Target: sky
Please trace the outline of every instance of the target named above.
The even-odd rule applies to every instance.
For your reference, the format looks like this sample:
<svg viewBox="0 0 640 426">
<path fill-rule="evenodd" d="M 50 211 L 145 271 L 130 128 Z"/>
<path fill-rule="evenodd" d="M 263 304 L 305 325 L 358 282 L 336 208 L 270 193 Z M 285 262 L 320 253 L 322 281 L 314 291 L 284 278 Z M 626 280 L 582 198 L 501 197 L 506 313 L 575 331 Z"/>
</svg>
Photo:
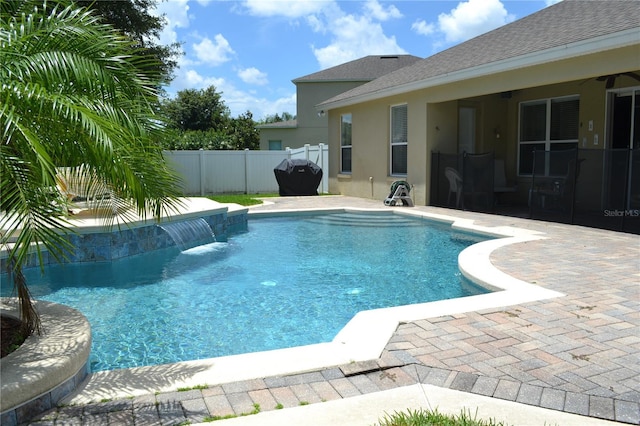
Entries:
<svg viewBox="0 0 640 426">
<path fill-rule="evenodd" d="M 291 80 L 337 65 L 369 55 L 409 54 L 424 58 L 469 39 L 545 8 L 559 0 L 468 0 L 462 1 L 400 0 L 165 0 L 159 4 L 155 13 L 165 16 L 167 23 L 158 41 L 163 44 L 180 42 L 184 53 L 179 59 L 173 82 L 165 89 L 169 97 L 174 97 L 178 91 L 189 89 L 205 89 L 214 85 L 234 118 L 250 110 L 256 122 L 268 115 L 287 113 L 296 114 L 296 89 Z"/>
</svg>

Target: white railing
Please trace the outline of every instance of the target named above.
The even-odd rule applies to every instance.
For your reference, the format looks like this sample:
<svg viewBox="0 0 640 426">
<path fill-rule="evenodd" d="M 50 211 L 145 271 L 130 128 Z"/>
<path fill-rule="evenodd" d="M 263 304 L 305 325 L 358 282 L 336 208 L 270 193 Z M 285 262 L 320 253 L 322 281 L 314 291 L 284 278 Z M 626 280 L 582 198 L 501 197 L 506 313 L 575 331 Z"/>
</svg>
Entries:
<svg viewBox="0 0 640 426">
<path fill-rule="evenodd" d="M 277 193 L 279 189 L 274 173 L 274 168 L 284 159 L 305 159 L 316 163 L 323 171 L 323 177 L 318 189 L 318 193 L 328 193 L 328 146 L 324 144 L 313 146 L 307 144 L 301 148 L 276 151 L 253 151 L 249 150 L 239 151 L 188 150 L 170 151 L 163 151 L 167 162 L 179 173 L 183 180 L 183 189 L 184 195 L 202 195 L 228 193 Z"/>
</svg>

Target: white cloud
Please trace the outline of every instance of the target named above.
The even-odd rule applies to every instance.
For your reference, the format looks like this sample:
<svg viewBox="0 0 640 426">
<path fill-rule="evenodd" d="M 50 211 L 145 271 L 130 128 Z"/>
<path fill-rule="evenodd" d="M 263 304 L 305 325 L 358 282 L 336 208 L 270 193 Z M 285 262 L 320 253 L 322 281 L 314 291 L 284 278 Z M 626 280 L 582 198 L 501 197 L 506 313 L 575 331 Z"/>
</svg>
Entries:
<svg viewBox="0 0 640 426">
<path fill-rule="evenodd" d="M 250 68 L 242 69 L 238 72 L 238 76 L 242 79 L 241 80 L 248 84 L 259 85 L 259 86 L 268 84 L 267 74 L 256 69 L 258 68 L 252 67 Z"/>
<path fill-rule="evenodd" d="M 344 11 L 336 0 L 244 0 L 231 8 L 253 16 L 284 19 L 291 25 L 307 25 L 314 33 L 326 35 L 311 48 L 321 68 L 326 68 L 368 55 L 377 54 L 403 54 L 407 52 L 398 45 L 395 36 L 386 35 L 381 23 L 402 17 L 400 11 L 394 6 L 382 0 L 367 0 L 361 3 L 353 3 L 357 10 Z M 296 113 L 295 93 L 288 89 L 283 93 L 274 94 L 270 88 L 259 92 L 244 88 L 243 84 L 268 87 L 268 75 L 256 67 L 236 68 L 237 84 L 233 76 L 222 78 L 209 75 L 203 66 L 219 66 L 234 59 L 237 54 L 221 33 L 214 37 L 200 38 L 189 50 L 190 57 L 179 58 L 179 67 L 168 94 L 173 97 L 178 91 L 189 88 L 202 89 L 214 85 L 235 117 L 249 109 L 257 119 L 285 111 Z M 189 18 L 186 0 L 171 0 L 165 3 L 178 3 L 183 5 L 183 16 L 175 12 L 177 26 L 180 21 L 177 17 Z M 224 68 L 219 68 L 218 75 L 226 75 Z M 210 0 L 192 0 L 204 5 Z M 192 33 L 191 37 L 198 36 Z"/>
<path fill-rule="evenodd" d="M 306 17 L 307 24 L 311 27 L 312 31 L 318 33 L 324 33 L 326 30 L 324 23 L 318 16 L 314 15 L 311 15 Z"/>
<path fill-rule="evenodd" d="M 322 69 L 333 66 L 368 55 L 379 54 L 403 54 L 407 52 L 397 44 L 395 36 L 387 36 L 375 16 L 381 17 L 388 19 L 401 16 L 394 6 L 384 9 L 375 1 L 370 1 L 364 5 L 364 11 L 363 15 L 346 14 L 340 9 L 325 10 L 324 19 L 324 30 L 331 35 L 331 43 L 324 47 L 312 46 L 313 52 Z"/>
<path fill-rule="evenodd" d="M 176 30 L 176 28 L 188 28 L 190 21 L 188 13 L 189 9 L 188 0 L 173 0 L 166 2 L 159 2 L 156 9 L 151 9 L 149 13 L 159 16 L 165 15 L 164 16 L 167 22 L 160 34 L 158 39 L 160 43 L 166 45 L 174 43 L 178 41 Z"/>
<path fill-rule="evenodd" d="M 395 36 L 386 36 L 380 22 L 403 17 L 401 13 L 394 5 L 381 4 L 379 0 L 366 0 L 362 5 L 361 13 L 355 14 L 346 14 L 340 7 L 338 1 L 330 0 L 245 0 L 243 4 L 250 14 L 257 16 L 270 17 L 283 17 L 295 20 L 299 19 L 304 20 L 314 33 L 328 34 L 331 38 L 330 43 L 324 47 L 310 46 L 321 68 L 326 68 L 368 55 L 377 54 L 403 54 L 407 52 L 397 44 Z"/>
<path fill-rule="evenodd" d="M 386 21 L 390 19 L 399 18 L 403 17 L 398 9 L 393 5 L 389 5 L 386 9 L 376 0 L 368 0 L 365 4 L 365 9 L 371 17 L 377 20 L 382 21 Z"/>
<path fill-rule="evenodd" d="M 204 38 L 201 42 L 192 45 L 198 59 L 211 66 L 218 66 L 230 60 L 231 56 L 235 54 L 234 50 L 230 46 L 228 42 L 221 34 L 217 34 L 212 42 L 209 38 Z"/>
<path fill-rule="evenodd" d="M 547 7 L 560 2 L 561 1 L 563 0 L 545 0 L 545 3 Z"/>
<path fill-rule="evenodd" d="M 204 89 L 214 85 L 219 92 L 219 87 L 224 86 L 226 83 L 224 79 L 202 75 L 192 68 L 180 67 L 176 73 L 176 78 L 172 81 L 171 90 L 168 94 L 173 97 L 175 95 L 180 91 L 188 89 Z"/>
<path fill-rule="evenodd" d="M 445 36 L 446 42 L 453 43 L 464 41 L 513 21 L 515 17 L 509 14 L 500 0 L 469 0 L 458 4 L 449 14 L 440 14 L 438 18 L 438 28 Z"/>
<path fill-rule="evenodd" d="M 253 114 L 253 118 L 257 121 L 269 115 L 280 114 L 283 112 L 287 112 L 296 115 L 296 93 L 275 99 L 273 102 L 262 98 L 258 99 L 254 98 L 254 102 L 247 106 L 241 111 L 243 112 L 249 109 Z"/>
<path fill-rule="evenodd" d="M 278 16 L 282 16 L 290 18 L 298 18 L 319 12 L 331 2 L 314 0 L 245 0 L 244 5 L 252 15 L 268 17 Z"/>
<path fill-rule="evenodd" d="M 296 94 L 286 94 L 274 100 L 269 100 L 265 97 L 259 96 L 251 92 L 239 89 L 231 82 L 224 78 L 208 75 L 203 75 L 196 70 L 188 66 L 183 62 L 177 72 L 176 78 L 173 82 L 170 89 L 167 94 L 171 97 L 175 97 L 178 91 L 189 89 L 205 89 L 213 85 L 217 92 L 222 94 L 222 98 L 225 104 L 230 110 L 232 116 L 236 117 L 248 110 L 252 112 L 255 120 L 271 115 L 285 111 L 295 114 L 296 110 Z"/>
<path fill-rule="evenodd" d="M 428 24 L 423 20 L 419 20 L 415 22 L 412 25 L 411 29 L 415 32 L 420 35 L 429 35 L 433 34 L 436 30 L 436 26 L 433 24 Z"/>
<path fill-rule="evenodd" d="M 261 96 L 257 96 L 253 93 L 241 90 L 236 87 L 231 83 L 225 82 L 226 83 L 216 87 L 222 94 L 222 98 L 231 111 L 231 115 L 235 117 L 247 111 L 251 111 L 256 121 L 266 116 L 285 111 L 295 114 L 296 108 L 296 98 L 295 94 L 282 97 L 275 100 L 269 100 Z"/>
</svg>

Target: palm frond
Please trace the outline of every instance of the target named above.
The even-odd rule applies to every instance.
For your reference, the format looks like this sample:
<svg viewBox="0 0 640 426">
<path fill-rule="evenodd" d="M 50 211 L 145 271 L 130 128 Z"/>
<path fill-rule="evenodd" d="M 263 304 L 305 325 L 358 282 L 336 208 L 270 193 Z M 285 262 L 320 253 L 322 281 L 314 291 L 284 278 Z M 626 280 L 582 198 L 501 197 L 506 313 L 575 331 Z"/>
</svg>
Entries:
<svg viewBox="0 0 640 426">
<path fill-rule="evenodd" d="M 151 143 L 152 137 L 162 130 L 152 108 L 158 97 L 158 59 L 138 53 L 134 42 L 126 38 L 88 11 L 67 0 L 36 1 L 28 0 L 22 2 L 0 2 L 0 173 L 0 197 L 3 214 L 1 244 L 8 247 L 16 286 L 26 285 L 20 274 L 22 266 L 34 250 L 42 265 L 42 252 L 44 248 L 61 260 L 71 248 L 65 235 L 71 232 L 64 217 L 67 201 L 57 186 L 56 178 L 61 167 L 69 168 L 86 180 L 86 197 L 95 199 L 99 188 L 106 187 L 111 191 L 109 202 L 132 208 L 142 217 L 151 214 L 155 216 L 179 206 L 178 177 L 164 162 L 160 147 Z M 17 292 L 24 296 L 29 294 L 22 289 Z"/>
</svg>

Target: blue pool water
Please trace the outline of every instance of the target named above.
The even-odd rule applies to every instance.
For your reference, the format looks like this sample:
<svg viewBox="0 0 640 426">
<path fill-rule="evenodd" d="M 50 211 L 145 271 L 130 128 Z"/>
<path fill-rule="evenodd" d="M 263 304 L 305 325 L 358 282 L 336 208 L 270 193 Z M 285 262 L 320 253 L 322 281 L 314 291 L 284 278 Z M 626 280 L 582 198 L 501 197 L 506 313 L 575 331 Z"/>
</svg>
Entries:
<svg viewBox="0 0 640 426">
<path fill-rule="evenodd" d="M 69 305 L 85 313 L 92 327 L 93 339 L 91 366 L 93 371 L 153 365 L 331 341 L 341 328 L 359 311 L 467 296 L 487 292 L 462 278 L 457 266 L 457 254 L 466 247 L 481 240 L 478 236 L 453 232 L 449 228 L 418 219 L 395 215 L 343 214 L 250 219 L 248 232 L 232 236 L 227 242 L 207 244 L 181 252 L 177 249 L 167 249 L 109 263 L 102 263 L 49 266 L 43 278 L 37 269 L 27 271 L 29 287 L 36 298 Z M 2 295 L 8 295 L 10 289 L 2 288 Z"/>
</svg>

